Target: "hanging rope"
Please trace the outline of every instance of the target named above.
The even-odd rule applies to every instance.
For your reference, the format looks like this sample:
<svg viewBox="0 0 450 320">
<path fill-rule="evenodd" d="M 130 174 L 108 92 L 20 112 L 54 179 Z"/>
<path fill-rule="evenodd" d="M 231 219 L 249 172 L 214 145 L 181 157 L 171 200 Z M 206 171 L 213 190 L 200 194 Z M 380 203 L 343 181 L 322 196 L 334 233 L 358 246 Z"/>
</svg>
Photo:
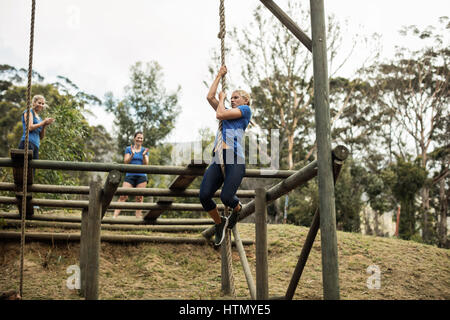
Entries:
<svg viewBox="0 0 450 320">
<path fill-rule="evenodd" d="M 24 144 L 24 157 L 23 176 L 22 205 L 21 228 L 20 262 L 20 274 L 19 295 L 23 298 L 23 273 L 24 257 L 25 235 L 25 226 L 27 190 L 28 166 L 28 158 L 29 136 L 29 123 L 31 99 L 31 91 L 32 69 L 33 50 L 34 34 L 35 8 L 35 0 L 32 0 L 31 20 L 30 33 L 29 58 L 28 73 L 27 96 L 27 110 L 25 119 L 26 125 L 26 132 Z"/>
<path fill-rule="evenodd" d="M 231 238 L 231 231 L 227 228 L 225 238 L 222 246 L 225 246 L 228 269 L 229 284 L 230 290 L 231 295 L 235 297 L 236 295 L 234 282 L 234 278 L 232 266 Z M 218 36 L 221 41 L 221 65 L 225 67 L 225 37 L 226 33 L 225 24 L 225 11 L 224 0 L 220 0 L 219 12 L 220 22 L 220 30 Z M 225 166 L 223 162 L 223 124 L 221 119 L 219 122 L 217 137 L 217 147 L 216 158 L 219 162 L 224 179 L 225 179 Z M 221 81 L 222 91 L 225 92 L 226 88 L 226 81 L 225 76 L 222 76 Z M 227 206 L 225 210 L 227 217 L 229 211 Z"/>
</svg>

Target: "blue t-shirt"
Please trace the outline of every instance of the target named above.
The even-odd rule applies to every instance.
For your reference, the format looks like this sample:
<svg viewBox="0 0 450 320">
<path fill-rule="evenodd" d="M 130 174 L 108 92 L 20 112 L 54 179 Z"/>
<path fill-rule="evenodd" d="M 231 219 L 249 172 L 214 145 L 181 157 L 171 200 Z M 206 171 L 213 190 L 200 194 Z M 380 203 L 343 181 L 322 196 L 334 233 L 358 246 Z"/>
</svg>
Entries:
<svg viewBox="0 0 450 320">
<path fill-rule="evenodd" d="M 129 164 L 140 165 L 144 164 L 143 163 L 143 157 L 144 159 L 143 153 L 145 150 L 144 146 L 143 148 L 142 146 L 140 151 L 135 153 Z M 127 171 L 126 176 L 146 176 L 146 173 L 128 173 Z M 125 151 L 125 154 L 132 154 L 131 150 L 131 146 L 128 146 Z"/>
<path fill-rule="evenodd" d="M 32 143 L 39 149 L 40 143 L 40 132 L 42 131 L 42 127 L 41 127 L 29 132 L 29 142 Z M 25 141 L 26 135 L 26 124 L 25 119 L 27 111 L 25 110 L 22 115 L 23 133 L 21 140 L 21 141 Z M 33 124 L 38 124 L 42 122 L 42 119 L 37 115 L 35 113 L 33 109 L 31 109 L 31 115 L 33 118 Z"/>
<path fill-rule="evenodd" d="M 223 140 L 227 145 L 228 147 L 232 147 L 235 155 L 242 159 L 246 159 L 245 158 L 244 150 L 242 146 L 244 143 L 244 133 L 250 121 L 252 113 L 250 107 L 247 105 L 243 105 L 236 107 L 241 109 L 242 117 L 236 119 L 228 120 L 222 120 L 222 134 Z M 217 134 L 216 139 L 214 145 L 214 151 L 216 146 L 217 140 Z"/>
</svg>

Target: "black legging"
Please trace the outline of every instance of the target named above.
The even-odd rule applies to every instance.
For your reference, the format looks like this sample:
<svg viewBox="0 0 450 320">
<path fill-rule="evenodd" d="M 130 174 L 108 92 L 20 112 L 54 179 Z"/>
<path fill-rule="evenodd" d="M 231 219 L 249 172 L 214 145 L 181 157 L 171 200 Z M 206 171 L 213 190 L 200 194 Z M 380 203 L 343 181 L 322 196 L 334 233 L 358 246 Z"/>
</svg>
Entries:
<svg viewBox="0 0 450 320">
<path fill-rule="evenodd" d="M 240 185 L 245 174 L 245 163 L 237 162 L 236 155 L 229 165 L 225 160 L 227 152 L 223 151 L 226 177 L 224 182 L 224 180 L 220 165 L 214 162 L 209 166 L 204 175 L 200 188 L 200 201 L 205 211 L 210 211 L 216 208 L 216 204 L 212 199 L 214 194 L 220 187 L 223 183 L 222 191 L 220 197 L 223 204 L 233 209 L 239 204 L 239 198 L 235 195 Z"/>
</svg>

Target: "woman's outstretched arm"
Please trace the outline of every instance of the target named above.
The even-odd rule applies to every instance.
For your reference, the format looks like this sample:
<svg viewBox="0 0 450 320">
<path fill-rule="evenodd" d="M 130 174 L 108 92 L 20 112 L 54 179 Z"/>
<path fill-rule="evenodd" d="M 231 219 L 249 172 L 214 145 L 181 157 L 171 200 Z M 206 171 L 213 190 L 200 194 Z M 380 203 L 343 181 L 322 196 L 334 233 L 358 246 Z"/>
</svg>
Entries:
<svg viewBox="0 0 450 320">
<path fill-rule="evenodd" d="M 207 95 L 207 99 L 210 104 L 213 108 L 216 111 L 219 104 L 219 102 L 215 96 L 221 79 L 227 73 L 227 69 L 226 66 L 222 66 L 219 71 L 211 86 Z"/>
</svg>

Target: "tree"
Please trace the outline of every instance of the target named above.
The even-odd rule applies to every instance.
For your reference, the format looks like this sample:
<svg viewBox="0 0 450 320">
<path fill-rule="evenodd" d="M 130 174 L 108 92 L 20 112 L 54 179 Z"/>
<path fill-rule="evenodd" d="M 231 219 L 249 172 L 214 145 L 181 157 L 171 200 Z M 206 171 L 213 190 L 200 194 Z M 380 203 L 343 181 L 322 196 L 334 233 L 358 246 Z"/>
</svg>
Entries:
<svg viewBox="0 0 450 320">
<path fill-rule="evenodd" d="M 163 75 L 161 66 L 156 62 L 153 61 L 148 63 L 136 62 L 130 69 L 130 83 L 125 88 L 125 97 L 120 100 L 116 100 L 110 92 L 105 95 L 105 102 L 106 110 L 113 113 L 116 119 L 114 123 L 117 127 L 117 140 L 118 154 L 122 155 L 125 148 L 130 144 L 136 131 L 143 131 L 146 146 L 154 147 L 166 137 L 174 127 L 176 118 L 179 112 L 178 99 L 180 87 L 175 92 L 168 94 L 163 84 Z"/>
<path fill-rule="evenodd" d="M 402 36 L 411 37 L 424 44 L 420 50 L 411 50 L 404 48 L 397 48 L 396 57 L 390 61 L 376 65 L 368 69 L 369 79 L 376 93 L 376 103 L 380 106 L 381 112 L 391 116 L 388 144 L 390 151 L 405 160 L 408 153 L 414 152 L 424 170 L 430 169 L 428 153 L 436 146 L 436 135 L 445 128 L 444 122 L 449 116 L 448 104 L 450 71 L 449 73 L 450 53 L 448 40 L 445 35 L 450 27 L 447 16 L 439 19 L 440 31 L 433 27 L 428 27 L 422 30 L 415 26 L 404 27 L 401 31 Z M 426 183 L 422 186 L 421 193 L 422 204 L 421 208 L 423 213 L 422 224 L 423 238 L 427 243 L 430 239 L 430 199 L 429 192 L 431 183 Z"/>
</svg>

